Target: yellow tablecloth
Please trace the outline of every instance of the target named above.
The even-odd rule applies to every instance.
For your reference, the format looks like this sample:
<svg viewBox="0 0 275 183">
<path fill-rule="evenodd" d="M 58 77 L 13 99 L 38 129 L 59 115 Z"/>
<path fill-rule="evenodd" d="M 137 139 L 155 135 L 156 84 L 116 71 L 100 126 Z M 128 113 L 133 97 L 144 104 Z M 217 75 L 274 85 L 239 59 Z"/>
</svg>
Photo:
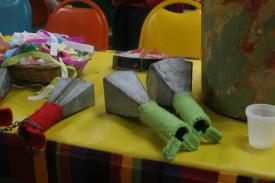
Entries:
<svg viewBox="0 0 275 183">
<path fill-rule="evenodd" d="M 112 53 L 96 52 L 84 71 L 81 77 L 82 79 L 91 80 L 94 84 L 95 89 L 96 105 L 70 117 L 61 121 L 46 132 L 47 139 L 62 143 L 65 143 L 73 145 L 118 153 L 126 155 L 155 160 L 164 161 L 162 156 L 161 151 L 165 144 L 157 134 L 150 128 L 139 124 L 138 120 L 134 121 L 114 115 L 105 113 L 103 82 L 103 77 L 113 72 L 112 67 Z M 233 174 L 267 177 L 275 180 L 275 152 L 275 148 L 268 150 L 255 150 L 248 145 L 247 128 L 246 123 L 234 120 L 217 114 L 203 106 L 208 114 L 211 118 L 215 127 L 225 135 L 220 144 L 213 145 L 201 144 L 198 150 L 194 152 L 180 152 L 171 163 L 178 164 L 223 172 L 229 172 Z M 32 113 L 41 106 L 44 101 L 27 101 L 27 96 L 33 95 L 37 88 L 16 89 L 14 88 L 4 99 L 0 107 L 11 107 L 14 113 L 14 121 L 23 119 Z M 193 93 L 196 98 L 200 99 L 201 83 L 201 61 L 193 61 Z M 140 78 L 144 83 L 146 75 L 145 73 L 138 73 Z"/>
</svg>

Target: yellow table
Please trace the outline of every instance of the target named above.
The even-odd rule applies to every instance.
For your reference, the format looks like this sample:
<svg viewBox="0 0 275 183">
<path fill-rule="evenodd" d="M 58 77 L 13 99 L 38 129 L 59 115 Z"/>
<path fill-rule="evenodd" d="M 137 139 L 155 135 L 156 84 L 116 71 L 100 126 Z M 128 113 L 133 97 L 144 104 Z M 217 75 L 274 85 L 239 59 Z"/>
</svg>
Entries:
<svg viewBox="0 0 275 183">
<path fill-rule="evenodd" d="M 57 142 L 121 154 L 132 157 L 137 157 L 159 161 L 164 161 L 162 156 L 161 151 L 165 144 L 157 134 L 153 130 L 146 126 L 141 125 L 138 121 L 134 121 L 118 116 L 106 113 L 104 103 L 103 78 L 104 76 L 113 72 L 112 67 L 112 53 L 100 52 L 96 52 L 82 74 L 81 78 L 87 80 L 91 80 L 94 84 L 95 89 L 96 105 L 70 117 L 61 121 L 46 132 L 47 139 Z M 213 145 L 201 144 L 196 152 L 179 152 L 176 157 L 171 163 L 176 164 L 223 172 L 227 172 L 233 175 L 235 174 L 242 175 L 263 177 L 264 178 L 275 179 L 275 149 L 267 150 L 255 150 L 248 145 L 247 128 L 246 123 L 238 121 L 219 115 L 203 106 L 208 114 L 211 118 L 215 127 L 219 129 L 225 136 L 219 144 Z M 14 113 L 14 121 L 23 119 L 32 113 L 41 106 L 44 101 L 27 101 L 27 96 L 33 95 L 37 89 L 13 89 L 4 99 L 0 107 L 11 107 Z M 198 99 L 200 98 L 201 84 L 201 61 L 193 61 L 193 94 Z M 145 73 L 138 73 L 140 78 L 144 83 L 146 75 Z"/>
</svg>

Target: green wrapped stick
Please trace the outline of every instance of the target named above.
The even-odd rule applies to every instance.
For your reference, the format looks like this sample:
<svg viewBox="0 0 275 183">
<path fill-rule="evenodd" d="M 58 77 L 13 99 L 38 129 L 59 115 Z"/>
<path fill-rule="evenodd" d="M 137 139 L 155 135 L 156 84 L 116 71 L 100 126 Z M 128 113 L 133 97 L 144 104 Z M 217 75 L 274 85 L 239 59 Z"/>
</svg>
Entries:
<svg viewBox="0 0 275 183">
<path fill-rule="evenodd" d="M 172 160 L 180 149 L 183 149 L 189 151 L 195 151 L 200 143 L 200 139 L 193 133 L 192 128 L 188 124 L 183 122 L 178 118 L 164 109 L 159 106 L 155 102 L 151 101 L 141 82 L 133 71 L 117 71 L 103 78 L 104 88 L 105 104 L 106 112 L 128 117 L 138 118 L 155 131 L 167 142 L 166 146 L 164 148 L 162 153 L 165 159 Z"/>
<path fill-rule="evenodd" d="M 159 106 L 153 101 L 149 101 L 139 106 L 138 111 L 139 109 L 139 117 L 145 124 L 149 126 L 153 129 L 164 139 L 169 142 L 164 148 L 162 152 L 166 160 L 172 160 L 180 149 L 184 149 L 189 151 L 193 151 L 197 149 L 197 148 L 200 143 L 199 139 L 192 133 L 192 129 L 187 124 L 183 122 L 175 116 Z"/>
<path fill-rule="evenodd" d="M 222 136 L 222 134 L 215 128 L 211 125 L 211 121 L 207 115 L 189 92 L 181 92 L 175 94 L 173 100 L 173 106 L 183 121 L 187 122 L 189 125 L 193 127 L 195 134 L 199 137 L 203 137 L 207 142 L 212 143 L 217 143 L 221 140 Z"/>
<path fill-rule="evenodd" d="M 192 90 L 192 62 L 189 62 L 181 58 L 171 58 L 173 59 L 168 59 L 157 62 L 151 65 L 150 66 L 147 76 L 147 87 L 149 96 L 159 104 L 163 106 L 174 107 L 177 112 L 179 113 L 182 120 L 192 127 L 195 133 L 199 138 L 203 137 L 209 143 L 218 143 L 222 137 L 221 133 L 211 125 L 211 122 L 209 118 L 204 112 L 203 110 L 190 94 Z"/>
</svg>

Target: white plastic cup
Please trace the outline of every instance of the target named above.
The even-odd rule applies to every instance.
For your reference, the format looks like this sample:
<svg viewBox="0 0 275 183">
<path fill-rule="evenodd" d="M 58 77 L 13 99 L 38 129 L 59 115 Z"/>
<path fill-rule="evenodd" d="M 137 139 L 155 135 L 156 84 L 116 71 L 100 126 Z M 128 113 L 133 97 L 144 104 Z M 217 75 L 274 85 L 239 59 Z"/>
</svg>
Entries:
<svg viewBox="0 0 275 183">
<path fill-rule="evenodd" d="M 248 124 L 248 130 L 249 144 L 253 147 L 257 149 L 267 149 L 272 147 L 275 140 L 275 107 L 274 105 L 264 104 L 254 104 L 246 107 L 246 113 Z"/>
</svg>

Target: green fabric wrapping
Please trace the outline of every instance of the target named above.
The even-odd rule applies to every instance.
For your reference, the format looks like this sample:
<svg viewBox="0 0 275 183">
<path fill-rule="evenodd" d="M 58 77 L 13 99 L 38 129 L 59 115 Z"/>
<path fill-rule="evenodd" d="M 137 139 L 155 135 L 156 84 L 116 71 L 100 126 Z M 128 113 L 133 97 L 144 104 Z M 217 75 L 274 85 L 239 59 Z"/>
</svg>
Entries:
<svg viewBox="0 0 275 183">
<path fill-rule="evenodd" d="M 211 125 L 211 122 L 209 118 L 198 103 L 195 100 L 190 93 L 186 92 L 181 92 L 174 95 L 173 104 L 173 106 L 183 121 L 187 122 L 189 125 L 193 127 L 194 131 L 198 137 L 203 137 L 207 142 L 212 143 L 217 143 L 221 140 L 222 136 L 222 134 L 215 128 Z"/>
<path fill-rule="evenodd" d="M 170 160 L 174 159 L 175 156 L 179 149 L 185 149 L 189 151 L 193 151 L 196 150 L 201 141 L 193 133 L 191 127 L 190 127 L 175 116 L 159 106 L 153 101 L 150 101 L 146 103 L 139 106 L 140 118 L 145 124 L 149 126 L 157 132 L 164 140 L 168 141 L 167 145 L 163 150 L 163 154 L 165 159 Z"/>
</svg>

